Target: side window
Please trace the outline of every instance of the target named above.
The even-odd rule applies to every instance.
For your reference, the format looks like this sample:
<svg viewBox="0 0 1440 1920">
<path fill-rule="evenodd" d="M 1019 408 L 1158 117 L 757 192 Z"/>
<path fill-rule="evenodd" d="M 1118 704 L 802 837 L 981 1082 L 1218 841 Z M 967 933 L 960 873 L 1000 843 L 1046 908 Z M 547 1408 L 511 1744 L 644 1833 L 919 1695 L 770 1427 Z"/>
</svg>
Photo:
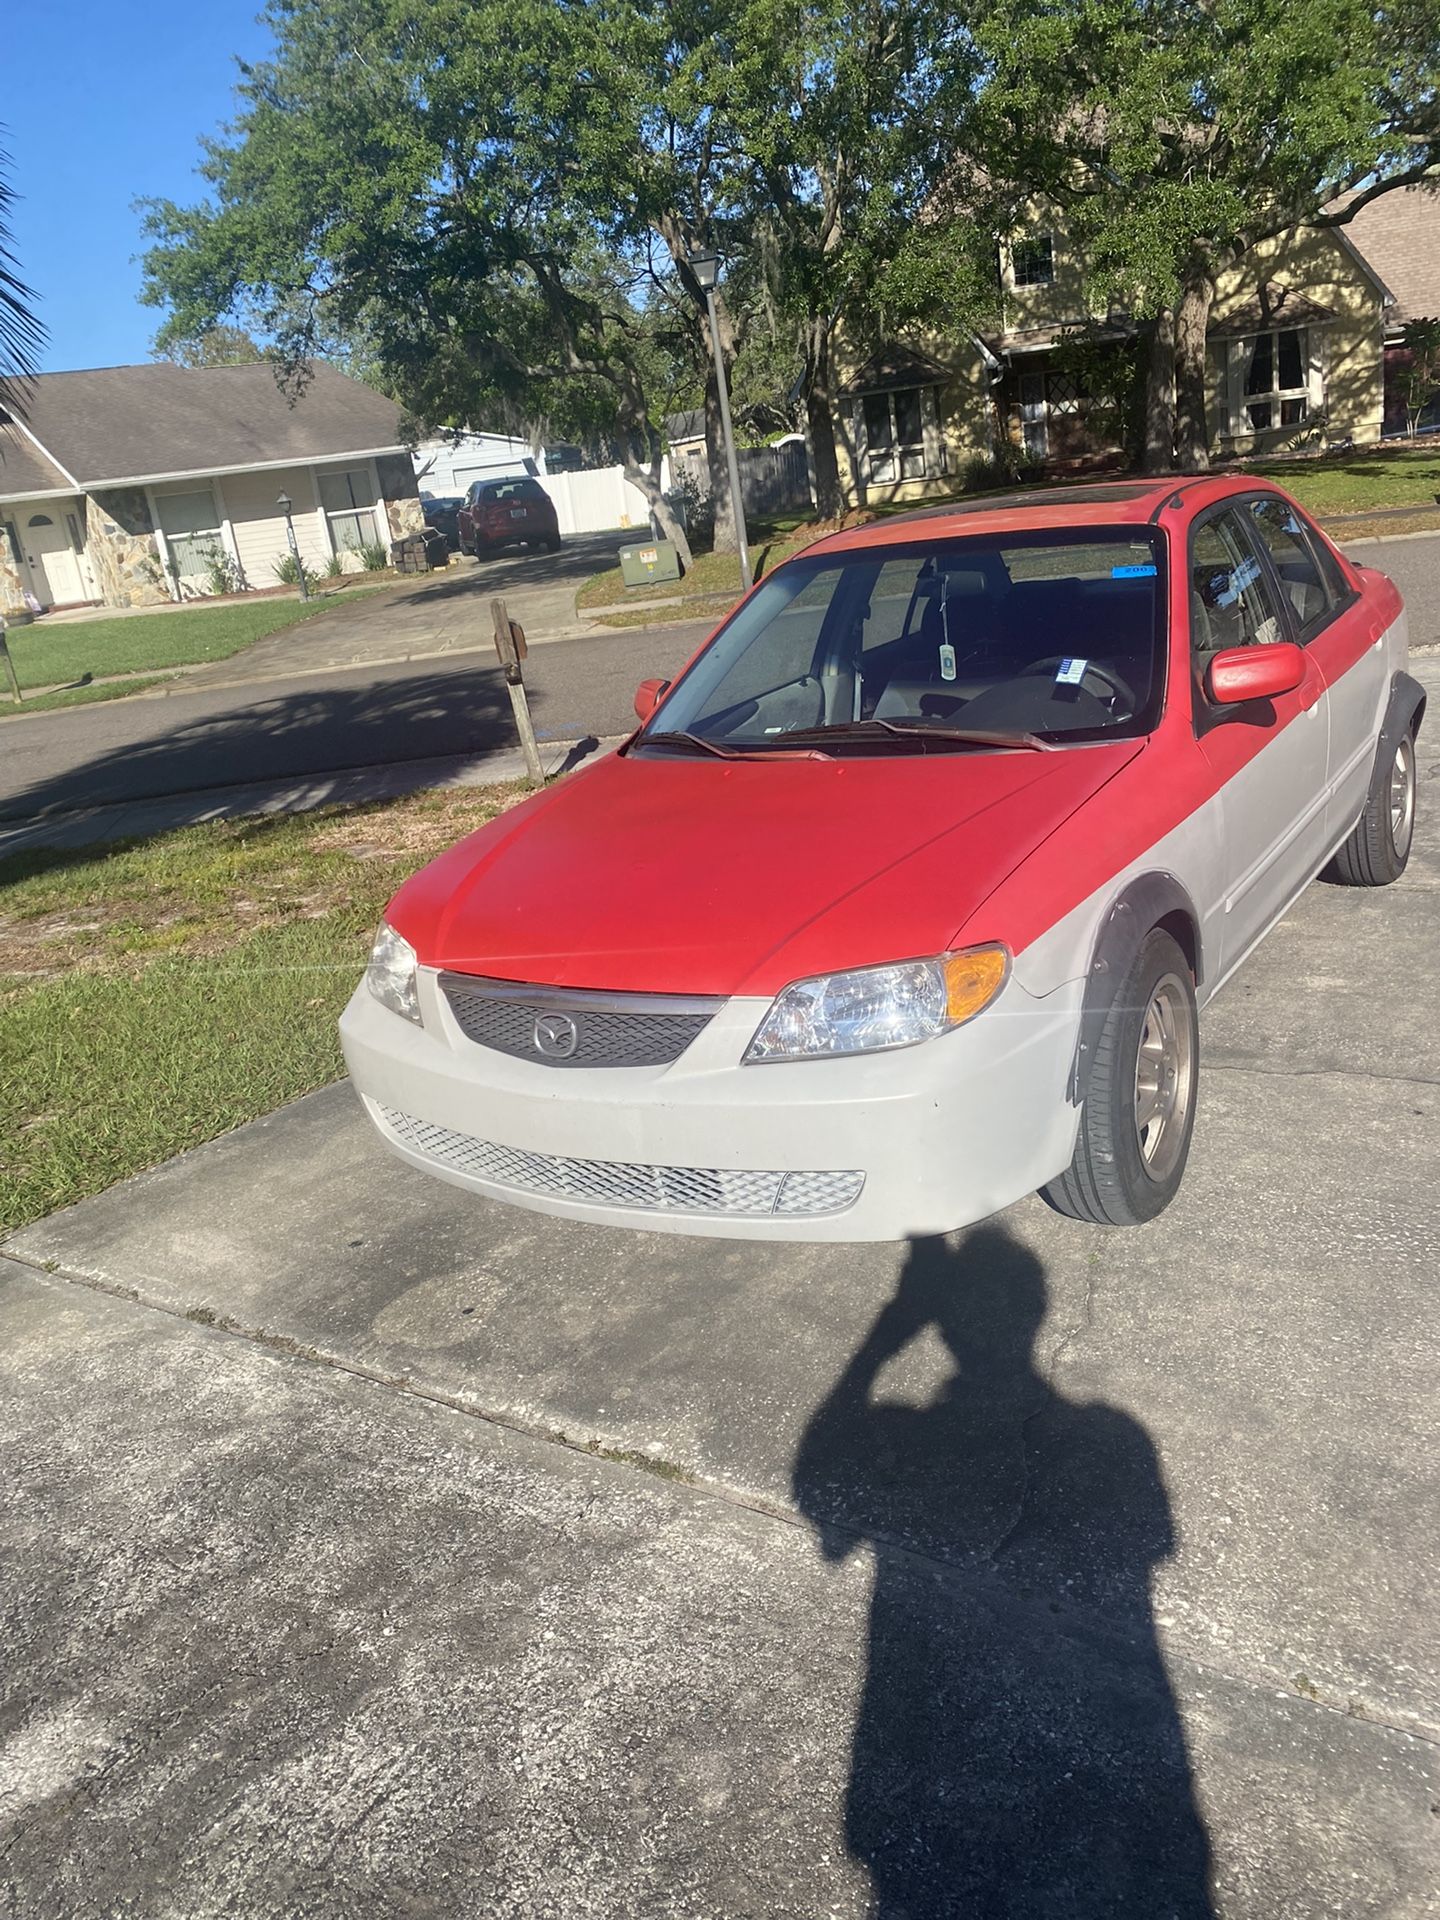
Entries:
<svg viewBox="0 0 1440 1920">
<path fill-rule="evenodd" d="M 1333 599 L 1310 543 L 1297 518 L 1286 502 L 1274 497 L 1253 500 L 1249 504 L 1251 522 L 1270 555 L 1284 591 L 1294 610 L 1297 626 L 1305 633 L 1313 630 L 1333 613 Z"/>
<path fill-rule="evenodd" d="M 1239 512 L 1228 508 L 1197 525 L 1192 536 L 1190 558 L 1191 644 L 1198 656 L 1247 645 L 1275 644 L 1286 637 L 1278 606 Z"/>
</svg>

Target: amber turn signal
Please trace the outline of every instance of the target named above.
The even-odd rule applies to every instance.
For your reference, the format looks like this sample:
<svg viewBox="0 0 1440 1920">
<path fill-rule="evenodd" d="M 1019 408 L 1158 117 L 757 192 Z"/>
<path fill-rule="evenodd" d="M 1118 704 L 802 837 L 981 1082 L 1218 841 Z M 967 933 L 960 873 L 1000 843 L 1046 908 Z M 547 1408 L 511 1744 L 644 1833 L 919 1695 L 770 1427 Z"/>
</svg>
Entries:
<svg viewBox="0 0 1440 1920">
<path fill-rule="evenodd" d="M 996 997 L 1008 977 L 1010 962 L 1008 950 L 1002 945 L 992 944 L 964 950 L 948 956 L 943 964 L 947 998 L 947 1017 L 950 1024 L 960 1024 L 974 1017 Z"/>
</svg>

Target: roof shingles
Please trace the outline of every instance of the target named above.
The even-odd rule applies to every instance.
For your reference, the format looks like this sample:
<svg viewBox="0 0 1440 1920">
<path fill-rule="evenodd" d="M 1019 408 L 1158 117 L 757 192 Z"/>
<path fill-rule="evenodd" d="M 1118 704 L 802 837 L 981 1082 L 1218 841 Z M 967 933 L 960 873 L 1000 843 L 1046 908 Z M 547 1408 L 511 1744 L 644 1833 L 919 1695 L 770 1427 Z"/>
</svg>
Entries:
<svg viewBox="0 0 1440 1920">
<path fill-rule="evenodd" d="M 399 409 L 383 395 L 323 364 L 316 364 L 309 386 L 295 404 L 276 386 L 274 366 L 267 362 L 195 370 L 161 363 L 40 375 L 27 394 L 26 424 L 33 437 L 85 487 L 164 475 L 227 471 L 290 461 L 300 462 L 403 447 Z M 0 428 L 0 492 L 36 491 L 41 483 L 26 475 L 25 448 L 34 463 L 35 447 L 13 427 Z M 45 488 L 65 484 L 63 475 L 44 481 Z"/>
</svg>

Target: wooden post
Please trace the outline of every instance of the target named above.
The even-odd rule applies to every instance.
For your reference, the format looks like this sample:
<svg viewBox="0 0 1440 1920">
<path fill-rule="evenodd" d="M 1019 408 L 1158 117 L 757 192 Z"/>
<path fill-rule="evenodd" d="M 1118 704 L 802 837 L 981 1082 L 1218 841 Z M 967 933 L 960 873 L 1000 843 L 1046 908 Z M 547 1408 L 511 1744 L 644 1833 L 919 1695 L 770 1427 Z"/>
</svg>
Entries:
<svg viewBox="0 0 1440 1920">
<path fill-rule="evenodd" d="M 504 668 L 507 686 L 525 758 L 530 782 L 538 787 L 544 784 L 544 775 L 523 681 L 522 662 L 528 651 L 523 630 L 519 623 L 510 620 L 504 600 L 496 598 L 490 602 L 497 654 Z"/>
<path fill-rule="evenodd" d="M 13 702 L 18 705 L 22 703 L 22 695 L 17 672 L 9 650 L 6 635 L 6 622 L 0 616 L 0 654 L 3 658 L 11 689 Z"/>
</svg>

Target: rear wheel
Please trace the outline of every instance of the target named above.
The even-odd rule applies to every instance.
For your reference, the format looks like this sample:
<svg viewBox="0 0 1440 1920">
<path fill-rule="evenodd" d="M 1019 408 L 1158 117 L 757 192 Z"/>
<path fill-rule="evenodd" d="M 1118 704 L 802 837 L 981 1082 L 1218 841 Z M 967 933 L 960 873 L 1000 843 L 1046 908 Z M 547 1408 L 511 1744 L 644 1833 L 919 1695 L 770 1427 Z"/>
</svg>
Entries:
<svg viewBox="0 0 1440 1920">
<path fill-rule="evenodd" d="M 1391 884 L 1405 871 L 1413 840 L 1417 788 L 1414 734 L 1407 732 L 1399 741 L 1392 756 L 1376 768 L 1362 817 L 1335 855 L 1327 874 L 1342 884 L 1373 887 Z"/>
<path fill-rule="evenodd" d="M 563 544 L 560 536 L 557 534 L 548 538 L 544 543 L 546 550 L 552 553 L 559 552 Z"/>
<path fill-rule="evenodd" d="M 1089 1075 L 1074 1155 L 1067 1171 L 1043 1190 L 1044 1197 L 1061 1212 L 1090 1223 L 1119 1226 L 1140 1224 L 1157 1216 L 1178 1192 L 1188 1158 L 1194 1122 L 1199 1072 L 1198 1020 L 1192 979 L 1186 958 L 1170 935 L 1156 928 L 1147 935 L 1101 1029 Z"/>
</svg>

